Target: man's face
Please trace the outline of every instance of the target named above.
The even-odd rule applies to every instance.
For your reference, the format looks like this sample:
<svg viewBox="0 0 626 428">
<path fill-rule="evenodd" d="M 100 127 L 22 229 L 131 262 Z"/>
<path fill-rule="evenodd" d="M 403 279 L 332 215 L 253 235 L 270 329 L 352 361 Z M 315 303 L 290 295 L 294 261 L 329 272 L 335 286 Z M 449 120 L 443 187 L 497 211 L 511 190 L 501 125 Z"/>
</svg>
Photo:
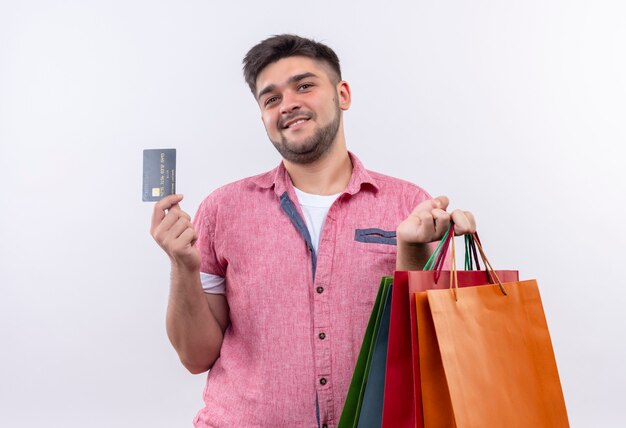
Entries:
<svg viewBox="0 0 626 428">
<path fill-rule="evenodd" d="M 322 63 L 306 57 L 297 56 L 282 59 L 269 65 L 261 71 L 257 78 L 257 98 L 262 114 L 262 119 L 268 136 L 283 158 L 296 164 L 308 164 L 316 161 L 329 151 L 335 142 L 341 125 L 341 110 L 346 110 L 350 103 L 349 88 L 345 82 L 339 82 L 329 67 Z"/>
</svg>

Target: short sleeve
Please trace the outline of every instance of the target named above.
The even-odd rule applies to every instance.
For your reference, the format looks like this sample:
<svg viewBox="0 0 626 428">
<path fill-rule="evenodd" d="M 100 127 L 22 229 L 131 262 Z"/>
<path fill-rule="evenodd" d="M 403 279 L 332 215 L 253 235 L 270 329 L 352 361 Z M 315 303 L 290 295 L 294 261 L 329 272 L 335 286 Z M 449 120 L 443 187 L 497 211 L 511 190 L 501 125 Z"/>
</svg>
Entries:
<svg viewBox="0 0 626 428">
<path fill-rule="evenodd" d="M 194 218 L 193 223 L 195 229 L 198 237 L 196 243 L 201 255 L 201 262 L 200 271 L 202 273 L 224 277 L 226 276 L 226 265 L 220 261 L 216 249 L 220 245 L 216 240 L 216 226 L 218 222 L 218 206 L 213 195 L 209 195 L 201 204 Z"/>
</svg>

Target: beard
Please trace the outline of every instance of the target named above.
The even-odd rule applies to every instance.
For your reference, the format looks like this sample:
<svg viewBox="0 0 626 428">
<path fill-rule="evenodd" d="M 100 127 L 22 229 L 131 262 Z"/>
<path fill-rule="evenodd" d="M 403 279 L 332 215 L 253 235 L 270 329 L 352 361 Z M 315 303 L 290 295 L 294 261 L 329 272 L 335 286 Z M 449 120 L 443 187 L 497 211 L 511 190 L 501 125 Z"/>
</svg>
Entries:
<svg viewBox="0 0 626 428">
<path fill-rule="evenodd" d="M 279 141 L 270 139 L 274 146 L 285 160 L 297 164 L 310 164 L 315 162 L 321 158 L 330 151 L 334 143 L 340 124 L 341 115 L 338 103 L 336 104 L 336 113 L 332 121 L 327 125 L 317 129 L 311 137 L 299 143 L 299 144 L 289 140 L 283 134 Z M 310 120 L 314 119 L 315 115 L 308 119 Z"/>
</svg>

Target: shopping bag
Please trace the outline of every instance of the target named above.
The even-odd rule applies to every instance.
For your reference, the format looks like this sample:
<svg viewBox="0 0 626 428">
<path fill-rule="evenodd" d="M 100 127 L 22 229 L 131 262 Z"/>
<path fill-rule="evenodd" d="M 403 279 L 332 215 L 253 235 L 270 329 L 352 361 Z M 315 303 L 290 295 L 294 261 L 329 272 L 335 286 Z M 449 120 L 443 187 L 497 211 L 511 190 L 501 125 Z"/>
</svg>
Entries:
<svg viewBox="0 0 626 428">
<path fill-rule="evenodd" d="M 536 280 L 502 282 L 492 268 L 478 244 L 484 259 L 497 284 L 457 288 L 454 262 L 451 276 L 453 287 L 449 288 L 415 293 L 424 427 L 539 427 L 569 427 L 568 419 L 552 346 Z"/>
<path fill-rule="evenodd" d="M 442 269 L 452 235 L 449 228 L 425 268 L 438 270 L 412 271 L 395 271 L 391 296 L 391 310 L 386 368 L 382 426 L 386 428 L 419 428 L 423 426 L 420 376 L 419 371 L 419 354 L 414 293 L 432 289 L 449 288 L 450 272 Z M 485 270 L 471 270 L 475 267 L 480 269 L 476 249 L 473 238 L 466 238 L 465 268 L 470 270 L 458 272 L 459 287 L 490 283 L 489 276 Z M 497 271 L 499 277 L 507 281 L 515 281 L 519 278 L 517 270 Z"/>
<path fill-rule="evenodd" d="M 368 322 L 349 388 L 339 422 L 337 428 L 356 428 L 358 424 L 366 388 L 366 384 L 372 362 L 375 346 L 383 315 L 385 302 L 390 294 L 393 277 L 383 277 L 376 297 L 370 318 Z M 377 367 L 376 370 L 384 374 L 384 360 L 381 367 Z M 374 363 L 380 366 L 380 357 Z"/>
<path fill-rule="evenodd" d="M 385 374 L 387 351 L 391 302 L 391 290 L 394 288 L 392 283 L 391 288 L 387 291 L 378 329 L 371 353 L 371 363 L 364 383 L 365 388 L 357 426 L 359 428 L 380 428 L 382 423 L 383 404 L 385 381 Z"/>
</svg>

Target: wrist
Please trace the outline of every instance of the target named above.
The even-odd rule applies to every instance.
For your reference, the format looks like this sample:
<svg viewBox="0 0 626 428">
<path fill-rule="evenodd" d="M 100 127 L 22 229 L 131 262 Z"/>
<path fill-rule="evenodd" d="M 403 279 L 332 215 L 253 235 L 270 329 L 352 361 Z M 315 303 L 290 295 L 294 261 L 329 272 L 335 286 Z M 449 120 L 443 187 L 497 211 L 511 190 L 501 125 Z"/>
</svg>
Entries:
<svg viewBox="0 0 626 428">
<path fill-rule="evenodd" d="M 171 262 L 171 272 L 172 278 L 178 278 L 183 280 L 193 278 L 199 277 L 200 272 L 199 267 L 200 266 L 190 265 L 186 263 L 172 259 Z"/>
<path fill-rule="evenodd" d="M 430 257 L 431 251 L 430 245 L 426 243 L 414 243 L 406 242 L 398 238 L 397 247 L 396 270 L 422 270 L 429 257 Z"/>
</svg>

